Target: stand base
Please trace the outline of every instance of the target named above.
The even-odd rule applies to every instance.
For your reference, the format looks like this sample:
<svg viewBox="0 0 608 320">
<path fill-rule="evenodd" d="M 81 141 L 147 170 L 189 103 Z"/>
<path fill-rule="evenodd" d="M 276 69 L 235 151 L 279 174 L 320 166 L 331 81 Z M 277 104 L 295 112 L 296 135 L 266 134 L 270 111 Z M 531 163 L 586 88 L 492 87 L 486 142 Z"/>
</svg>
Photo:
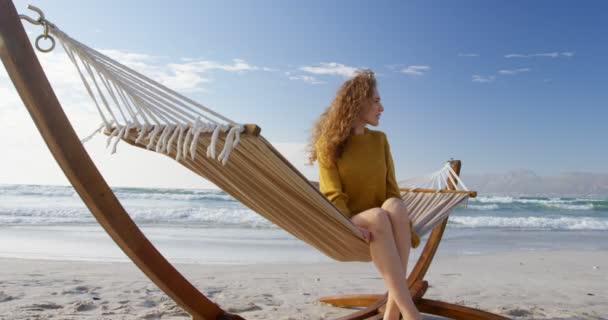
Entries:
<svg viewBox="0 0 608 320">
<path fill-rule="evenodd" d="M 428 285 L 428 281 L 416 281 L 410 288 L 412 299 L 419 311 L 423 313 L 441 316 L 456 320 L 510 320 L 508 318 L 481 310 L 460 305 L 434 300 L 422 298 L 426 292 Z M 341 295 L 322 297 L 319 301 L 325 303 L 344 308 L 363 307 L 365 308 L 348 315 L 335 320 L 369 320 L 382 319 L 383 312 L 387 301 L 387 294 L 355 294 L 353 295 Z"/>
</svg>

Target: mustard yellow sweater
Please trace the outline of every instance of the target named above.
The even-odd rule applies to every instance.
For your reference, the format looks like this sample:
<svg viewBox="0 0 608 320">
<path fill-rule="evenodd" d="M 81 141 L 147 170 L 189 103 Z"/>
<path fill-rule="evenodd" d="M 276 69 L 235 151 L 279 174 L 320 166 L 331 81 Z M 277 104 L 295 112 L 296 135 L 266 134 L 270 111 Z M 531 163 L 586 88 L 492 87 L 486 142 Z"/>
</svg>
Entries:
<svg viewBox="0 0 608 320">
<path fill-rule="evenodd" d="M 383 132 L 364 128 L 364 134 L 351 135 L 345 146 L 343 153 L 336 163 L 325 165 L 319 163 L 319 187 L 321 192 L 341 211 L 349 217 L 371 208 L 379 207 L 388 199 L 392 197 L 401 198 L 395 175 L 392 157 L 387 139 Z M 420 242 L 418 235 L 412 230 L 411 235 L 412 247 L 417 247 Z"/>
</svg>

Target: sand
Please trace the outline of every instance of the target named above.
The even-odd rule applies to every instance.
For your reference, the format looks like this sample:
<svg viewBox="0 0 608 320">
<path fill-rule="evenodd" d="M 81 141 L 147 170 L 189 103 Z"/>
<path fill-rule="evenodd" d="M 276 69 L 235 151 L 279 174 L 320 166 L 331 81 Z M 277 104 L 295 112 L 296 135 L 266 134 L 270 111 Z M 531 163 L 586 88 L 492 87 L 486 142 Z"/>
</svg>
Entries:
<svg viewBox="0 0 608 320">
<path fill-rule="evenodd" d="M 544 250 L 475 255 L 437 256 L 427 276 L 430 286 L 425 297 L 479 308 L 516 319 L 608 319 L 608 251 L 590 251 Z M 188 315 L 165 295 L 132 264 L 119 262 L 98 262 L 35 260 L 2 258 L 0 262 L 0 319 L 189 319 Z M 317 302 L 318 297 L 327 295 L 361 293 L 384 293 L 382 281 L 371 263 L 318 263 L 316 264 L 214 265 L 181 264 L 176 267 L 205 294 L 226 309 L 247 319 L 331 319 L 354 311 L 334 307 Z M 426 315 L 424 319 L 440 319 Z"/>
</svg>

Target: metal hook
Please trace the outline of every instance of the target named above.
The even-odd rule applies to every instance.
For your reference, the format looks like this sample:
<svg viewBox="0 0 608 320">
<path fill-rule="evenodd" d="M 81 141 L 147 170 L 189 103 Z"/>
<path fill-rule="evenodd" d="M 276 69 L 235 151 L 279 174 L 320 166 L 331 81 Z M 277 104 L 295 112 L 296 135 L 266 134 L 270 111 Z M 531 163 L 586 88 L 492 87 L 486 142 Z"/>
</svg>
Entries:
<svg viewBox="0 0 608 320">
<path fill-rule="evenodd" d="M 49 27 L 54 27 L 54 25 L 46 19 L 44 14 L 42 10 L 32 5 L 28 5 L 28 9 L 29 9 L 39 14 L 37 21 L 28 16 L 24 15 L 19 15 L 20 18 L 25 20 L 35 25 L 42 25 L 44 29 L 43 34 L 37 37 L 35 42 L 36 48 L 42 52 L 46 53 L 52 51 L 55 46 L 55 41 L 53 37 L 49 35 Z M 43 49 L 40 45 L 41 40 L 50 40 L 51 44 L 49 48 Z"/>
<path fill-rule="evenodd" d="M 20 14 L 19 17 L 35 25 L 39 25 L 43 24 L 44 21 L 46 21 L 45 16 L 41 9 L 32 5 L 28 5 L 28 9 L 29 9 L 39 14 L 39 18 L 35 20 L 30 17 L 26 15 Z"/>
</svg>

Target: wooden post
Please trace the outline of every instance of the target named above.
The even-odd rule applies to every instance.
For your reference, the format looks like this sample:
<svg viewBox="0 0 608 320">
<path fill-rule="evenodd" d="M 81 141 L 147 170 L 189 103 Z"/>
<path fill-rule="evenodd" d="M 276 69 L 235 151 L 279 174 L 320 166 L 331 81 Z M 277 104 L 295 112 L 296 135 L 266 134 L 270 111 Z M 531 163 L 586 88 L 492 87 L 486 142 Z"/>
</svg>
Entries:
<svg viewBox="0 0 608 320">
<path fill-rule="evenodd" d="M 100 224 L 131 260 L 160 288 L 178 304 L 197 319 L 223 319 L 238 318 L 229 315 L 202 294 L 177 271 L 153 246 L 127 214 L 91 160 L 65 115 L 45 75 L 28 39 L 12 0 L 0 0 L 0 57 L 11 79 L 48 147 L 61 168 L 76 191 Z"/>
</svg>

